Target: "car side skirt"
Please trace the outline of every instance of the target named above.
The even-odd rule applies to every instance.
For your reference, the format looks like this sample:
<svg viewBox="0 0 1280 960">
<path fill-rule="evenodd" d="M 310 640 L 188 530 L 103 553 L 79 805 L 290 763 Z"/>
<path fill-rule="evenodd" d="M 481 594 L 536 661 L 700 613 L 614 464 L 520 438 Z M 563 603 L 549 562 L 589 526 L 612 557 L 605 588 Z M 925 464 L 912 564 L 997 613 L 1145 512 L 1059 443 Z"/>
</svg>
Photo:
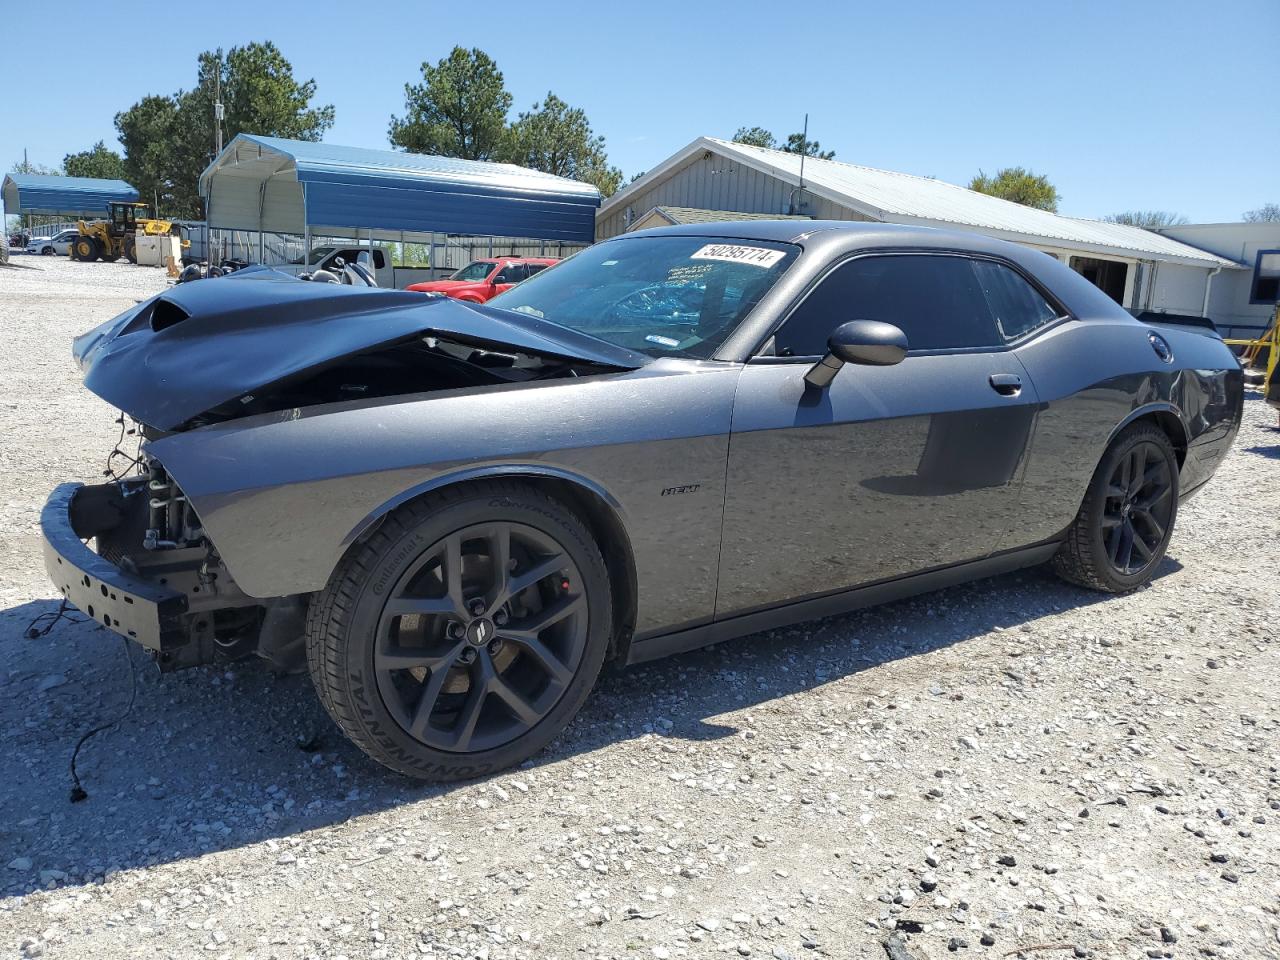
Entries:
<svg viewBox="0 0 1280 960">
<path fill-rule="evenodd" d="M 1047 562 L 1058 550 L 1059 542 L 1055 540 L 1005 552 L 984 558 L 779 606 L 631 643 L 625 665 L 639 664 L 777 627 L 827 617 L 910 597 L 966 582 L 990 577 Z"/>
</svg>

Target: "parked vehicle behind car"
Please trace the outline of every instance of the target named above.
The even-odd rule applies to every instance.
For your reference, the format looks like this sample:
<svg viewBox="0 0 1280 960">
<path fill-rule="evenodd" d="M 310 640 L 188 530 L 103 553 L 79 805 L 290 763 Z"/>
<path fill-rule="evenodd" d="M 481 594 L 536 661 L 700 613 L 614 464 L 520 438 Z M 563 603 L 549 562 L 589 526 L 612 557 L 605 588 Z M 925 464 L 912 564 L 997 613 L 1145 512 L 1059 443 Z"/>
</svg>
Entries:
<svg viewBox="0 0 1280 960">
<path fill-rule="evenodd" d="M 535 258 L 501 257 L 474 261 L 446 279 L 412 284 L 405 288 L 411 291 L 442 294 L 455 299 L 476 303 L 485 303 L 519 283 L 558 262 L 557 258 Z"/>
<path fill-rule="evenodd" d="M 306 258 L 299 257 L 287 264 L 272 265 L 275 270 L 296 275 L 318 271 L 326 271 L 337 274 L 343 272 L 338 260 L 346 264 L 360 263 L 373 274 L 380 288 L 395 288 L 394 271 L 389 250 L 385 247 L 351 246 L 320 246 L 312 249 Z"/>
<path fill-rule="evenodd" d="M 46 568 L 61 595 L 93 619 L 150 649 L 164 670 L 257 652 L 285 669 L 305 661 L 324 707 L 352 741 L 377 761 L 412 777 L 460 780 L 519 763 L 549 743 L 580 709 L 605 661 L 635 663 L 766 629 L 1050 561 L 1067 581 L 1114 594 L 1147 584 L 1161 567 L 1181 502 L 1206 484 L 1234 441 L 1243 411 L 1243 371 L 1214 330 L 1140 322 L 1070 268 L 1033 249 L 964 233 L 877 224 L 763 220 L 645 230 L 602 242 L 481 306 L 407 292 L 305 282 L 262 269 L 176 286 L 78 338 L 73 348 L 89 389 L 142 424 L 141 474 L 101 485 L 62 484 L 42 511 Z"/>
<path fill-rule="evenodd" d="M 38 254 L 48 256 L 58 255 L 69 256 L 71 251 L 71 245 L 79 235 L 78 229 L 68 229 L 51 236 L 35 237 L 28 241 L 25 249 L 28 254 Z"/>
</svg>

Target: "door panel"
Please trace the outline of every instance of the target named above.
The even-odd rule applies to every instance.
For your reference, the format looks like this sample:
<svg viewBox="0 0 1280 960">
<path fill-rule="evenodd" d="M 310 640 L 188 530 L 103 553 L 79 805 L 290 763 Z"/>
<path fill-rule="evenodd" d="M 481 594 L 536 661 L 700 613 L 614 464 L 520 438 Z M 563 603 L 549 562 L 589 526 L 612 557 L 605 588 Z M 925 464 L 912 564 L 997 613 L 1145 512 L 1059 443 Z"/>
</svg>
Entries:
<svg viewBox="0 0 1280 960">
<path fill-rule="evenodd" d="M 806 390 L 803 377 L 809 363 L 749 363 L 743 371 L 735 403 L 729 455 L 723 541 L 716 618 L 989 555 L 1016 518 L 1023 463 L 1037 410 L 1034 386 L 1012 351 L 981 353 L 912 356 L 893 367 L 845 366 L 825 391 Z M 1008 377 L 1021 378 L 1021 390 L 1012 393 Z"/>
</svg>

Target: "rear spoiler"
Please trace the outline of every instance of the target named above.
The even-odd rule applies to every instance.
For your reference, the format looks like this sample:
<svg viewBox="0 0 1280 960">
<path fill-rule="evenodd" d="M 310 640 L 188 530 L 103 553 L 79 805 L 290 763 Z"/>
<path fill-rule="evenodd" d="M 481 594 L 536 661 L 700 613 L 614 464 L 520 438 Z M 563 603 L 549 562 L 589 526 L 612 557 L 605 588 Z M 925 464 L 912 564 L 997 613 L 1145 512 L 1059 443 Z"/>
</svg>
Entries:
<svg viewBox="0 0 1280 960">
<path fill-rule="evenodd" d="M 1145 311 L 1134 315 L 1138 320 L 1149 324 L 1188 327 L 1194 327 L 1220 336 L 1218 329 L 1210 318 L 1190 315 Z"/>
</svg>

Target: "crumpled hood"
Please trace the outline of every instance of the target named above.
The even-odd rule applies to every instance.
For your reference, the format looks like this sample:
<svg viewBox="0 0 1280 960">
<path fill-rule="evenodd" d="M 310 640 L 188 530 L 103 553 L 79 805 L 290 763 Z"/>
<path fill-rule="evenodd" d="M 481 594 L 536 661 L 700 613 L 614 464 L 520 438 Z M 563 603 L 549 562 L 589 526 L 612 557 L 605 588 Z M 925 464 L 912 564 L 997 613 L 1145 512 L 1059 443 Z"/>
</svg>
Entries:
<svg viewBox="0 0 1280 960">
<path fill-rule="evenodd" d="M 75 339 L 72 351 L 92 392 L 140 422 L 161 430 L 172 430 L 219 405 L 359 353 L 419 337 L 434 336 L 478 346 L 633 369 L 646 364 L 648 357 L 535 317 L 406 291 L 373 289 L 306 281 L 266 268 L 250 269 L 225 276 L 180 284 Z"/>
</svg>

